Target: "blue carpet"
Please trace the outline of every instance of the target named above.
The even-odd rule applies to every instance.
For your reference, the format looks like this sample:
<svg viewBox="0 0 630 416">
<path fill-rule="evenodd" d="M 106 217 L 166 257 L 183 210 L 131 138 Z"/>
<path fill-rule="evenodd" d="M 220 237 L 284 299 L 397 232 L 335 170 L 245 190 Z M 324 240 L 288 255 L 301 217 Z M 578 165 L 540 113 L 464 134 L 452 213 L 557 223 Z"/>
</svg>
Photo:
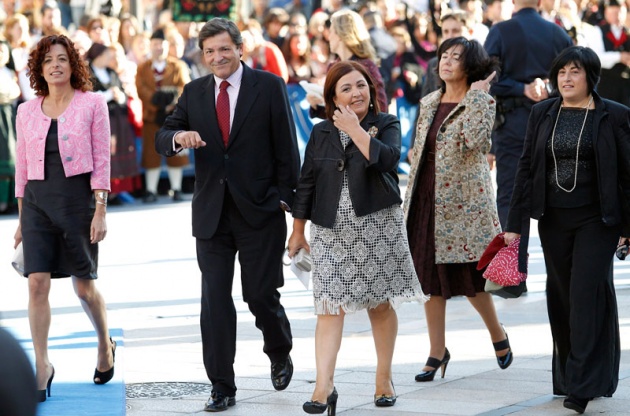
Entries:
<svg viewBox="0 0 630 416">
<path fill-rule="evenodd" d="M 116 353 L 115 373 L 113 379 L 105 385 L 95 385 L 92 380 L 96 358 L 97 340 L 95 332 L 72 332 L 64 333 L 53 326 L 49 340 L 49 357 L 55 368 L 55 376 L 52 383 L 51 396 L 38 406 L 38 416 L 84 416 L 88 415 L 111 416 L 120 416 L 126 414 L 126 400 L 125 387 L 123 379 L 124 346 L 122 329 L 110 329 L 110 334 L 117 344 Z M 20 341 L 28 356 L 35 362 L 30 334 L 12 331 Z"/>
</svg>

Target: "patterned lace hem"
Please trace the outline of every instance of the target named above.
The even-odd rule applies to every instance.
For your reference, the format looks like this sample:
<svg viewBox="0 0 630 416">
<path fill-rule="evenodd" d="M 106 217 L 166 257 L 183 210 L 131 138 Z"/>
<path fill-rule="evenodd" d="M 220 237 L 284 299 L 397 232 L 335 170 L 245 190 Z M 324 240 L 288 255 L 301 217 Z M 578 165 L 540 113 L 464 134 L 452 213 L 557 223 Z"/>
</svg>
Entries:
<svg viewBox="0 0 630 416">
<path fill-rule="evenodd" d="M 413 294 L 398 296 L 384 300 L 373 300 L 373 299 L 362 302 L 346 302 L 328 299 L 321 299 L 314 304 L 316 315 L 339 315 L 342 308 L 345 314 L 354 313 L 366 309 L 373 309 L 385 303 L 389 303 L 392 309 L 398 309 L 403 303 L 415 301 L 424 303 L 428 301 L 430 296 L 425 295 L 421 292 L 417 292 Z"/>
</svg>

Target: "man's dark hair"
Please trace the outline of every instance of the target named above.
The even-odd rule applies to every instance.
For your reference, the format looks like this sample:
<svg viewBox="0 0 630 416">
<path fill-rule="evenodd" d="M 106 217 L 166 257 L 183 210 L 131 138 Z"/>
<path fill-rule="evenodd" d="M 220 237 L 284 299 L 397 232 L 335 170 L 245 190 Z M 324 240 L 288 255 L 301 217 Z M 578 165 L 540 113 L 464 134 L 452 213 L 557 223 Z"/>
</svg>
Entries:
<svg viewBox="0 0 630 416">
<path fill-rule="evenodd" d="M 200 31 L 198 45 L 200 49 L 203 49 L 203 42 L 207 39 L 225 32 L 229 34 L 234 44 L 240 47 L 243 43 L 241 34 L 235 23 L 226 19 L 217 17 L 212 19 L 205 24 Z"/>
<path fill-rule="evenodd" d="M 592 49 L 580 46 L 573 46 L 565 49 L 556 57 L 552 64 L 549 76 L 549 81 L 554 92 L 558 92 L 558 84 L 557 80 L 559 71 L 569 64 L 574 64 L 579 68 L 584 69 L 586 74 L 588 93 L 592 93 L 597 85 L 600 79 L 601 63 L 597 55 Z"/>
</svg>

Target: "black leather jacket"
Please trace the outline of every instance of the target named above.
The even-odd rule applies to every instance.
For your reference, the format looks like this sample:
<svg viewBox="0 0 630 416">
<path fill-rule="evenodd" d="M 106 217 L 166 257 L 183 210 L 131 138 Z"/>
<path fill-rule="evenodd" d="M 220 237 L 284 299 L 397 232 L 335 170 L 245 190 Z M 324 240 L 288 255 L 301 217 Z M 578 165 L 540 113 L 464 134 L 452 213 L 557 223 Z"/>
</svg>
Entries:
<svg viewBox="0 0 630 416">
<path fill-rule="evenodd" d="M 313 128 L 305 153 L 305 158 L 297 188 L 293 208 L 293 218 L 309 219 L 314 223 L 323 227 L 332 228 L 335 222 L 343 181 L 344 171 L 348 171 L 348 183 L 350 196 L 356 216 L 363 216 L 402 202 L 398 185 L 397 167 L 400 156 L 401 137 L 399 120 L 393 115 L 383 113 L 375 114 L 370 111 L 360 124 L 368 132 L 373 126 L 378 129 L 370 144 L 370 157 L 368 161 L 351 141 L 344 150 L 339 137 L 339 131 L 329 119 L 319 123 Z"/>
</svg>

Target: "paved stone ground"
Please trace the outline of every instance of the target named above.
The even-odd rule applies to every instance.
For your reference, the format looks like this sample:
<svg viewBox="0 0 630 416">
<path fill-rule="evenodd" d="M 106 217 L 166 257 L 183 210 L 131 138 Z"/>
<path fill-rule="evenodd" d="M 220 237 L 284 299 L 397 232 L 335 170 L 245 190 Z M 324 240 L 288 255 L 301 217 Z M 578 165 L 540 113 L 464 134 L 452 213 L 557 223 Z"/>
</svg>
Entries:
<svg viewBox="0 0 630 416">
<path fill-rule="evenodd" d="M 562 407 L 562 398 L 551 396 L 551 339 L 546 313 L 544 290 L 544 270 L 540 249 L 534 244 L 530 257 L 529 294 L 518 299 L 507 300 L 495 298 L 499 315 L 509 334 L 516 360 L 508 370 L 500 370 L 496 364 L 490 339 L 479 317 L 465 299 L 451 299 L 447 311 L 447 344 L 452 356 L 445 378 L 418 384 L 414 379 L 427 357 L 429 347 L 423 308 L 417 303 L 404 304 L 398 311 L 399 331 L 394 359 L 394 381 L 399 398 L 395 407 L 389 409 L 375 408 L 372 403 L 375 356 L 368 318 L 364 312 L 347 316 L 335 380 L 339 392 L 338 413 L 350 415 L 570 415 L 575 413 Z M 127 414 L 132 416 L 200 414 L 209 394 L 208 382 L 201 360 L 201 349 L 198 319 L 199 311 L 200 275 L 196 265 L 194 241 L 190 235 L 190 202 L 174 204 L 164 198 L 155 206 L 111 207 L 108 216 L 109 235 L 101 246 L 99 287 L 108 302 L 110 327 L 124 330 L 124 346 L 117 351 L 116 372 L 123 375 L 127 388 Z M 294 338 L 293 358 L 295 371 L 292 383 L 284 392 L 274 392 L 269 379 L 269 361 L 262 351 L 262 338 L 241 298 L 239 279 L 235 279 L 234 296 L 238 313 L 238 343 L 235 367 L 237 376 L 237 405 L 224 414 L 237 416 L 300 415 L 302 402 L 310 399 L 315 373 L 312 293 L 287 271 L 286 286 L 281 290 L 283 303 L 291 321 Z M 598 399 L 589 404 L 586 414 L 630 415 L 630 263 L 616 262 L 616 274 L 622 342 L 621 382 L 614 398 Z M 4 325 L 28 330 L 26 280 L 18 278 L 10 268 L 12 238 L 17 222 L 16 217 L 0 217 L 0 241 L 5 250 L 0 250 L 0 307 Z M 69 280 L 55 282 L 51 296 L 54 325 L 71 326 L 78 331 L 91 328 L 74 295 Z"/>
</svg>

